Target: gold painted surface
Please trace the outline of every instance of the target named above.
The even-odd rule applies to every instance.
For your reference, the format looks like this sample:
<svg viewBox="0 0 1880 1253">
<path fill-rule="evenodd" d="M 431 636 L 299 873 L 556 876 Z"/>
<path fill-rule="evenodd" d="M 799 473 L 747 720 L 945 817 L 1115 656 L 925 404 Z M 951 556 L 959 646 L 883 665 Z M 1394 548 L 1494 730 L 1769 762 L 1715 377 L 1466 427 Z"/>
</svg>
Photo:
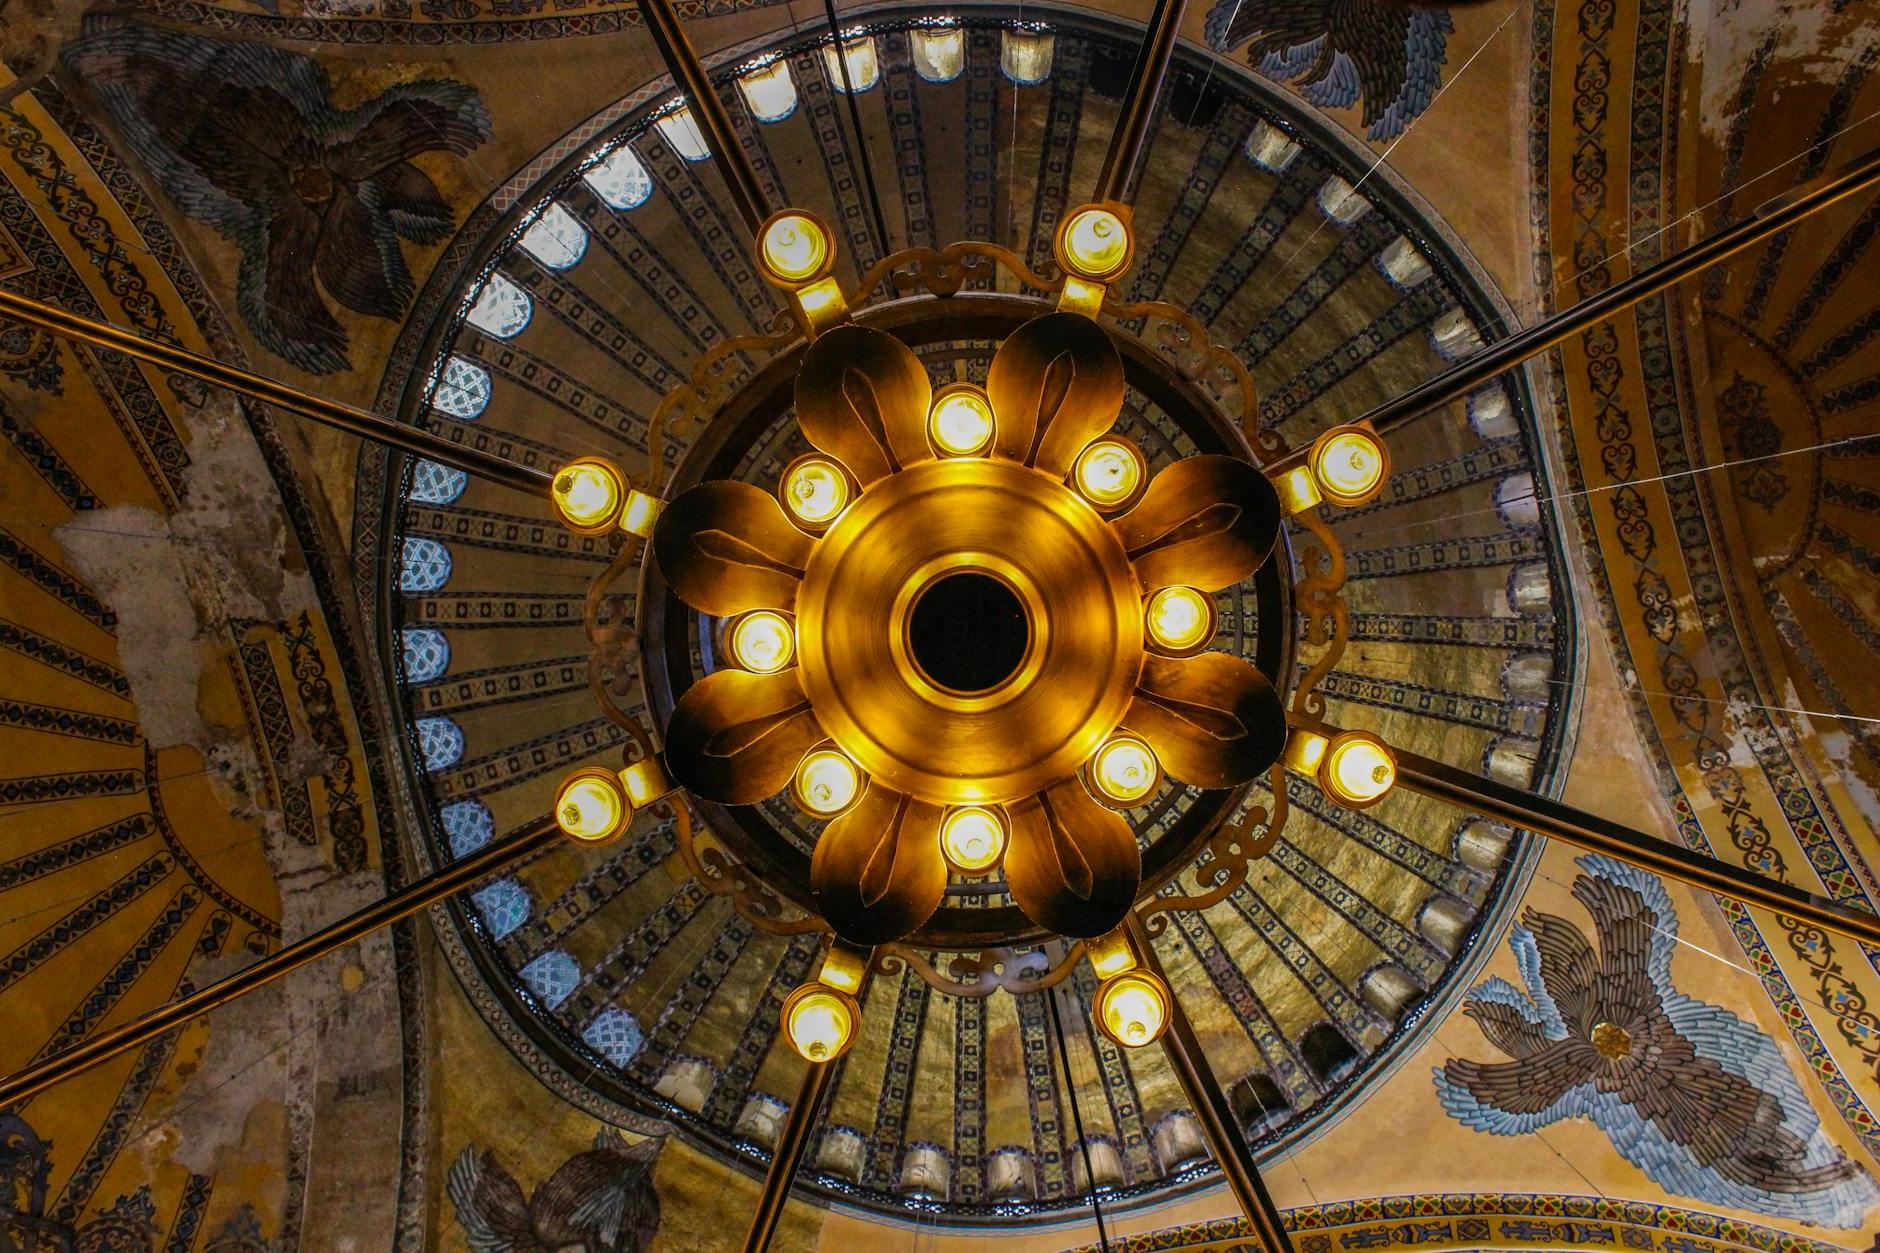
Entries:
<svg viewBox="0 0 1880 1253">
<path fill-rule="evenodd" d="M 959 459 L 916 466 L 874 487 L 818 542 L 798 597 L 803 685 L 829 733 L 874 776 L 934 803 L 1017 800 L 1071 773 L 1113 728 L 1127 704 L 1140 659 L 1141 631 L 1133 574 L 1111 529 L 1059 484 L 1026 467 L 995 460 Z M 1032 624 L 1030 654 L 1010 683 L 984 696 L 950 696 L 918 678 L 900 633 L 914 591 L 948 570 L 991 570 L 1017 592 Z"/>
</svg>

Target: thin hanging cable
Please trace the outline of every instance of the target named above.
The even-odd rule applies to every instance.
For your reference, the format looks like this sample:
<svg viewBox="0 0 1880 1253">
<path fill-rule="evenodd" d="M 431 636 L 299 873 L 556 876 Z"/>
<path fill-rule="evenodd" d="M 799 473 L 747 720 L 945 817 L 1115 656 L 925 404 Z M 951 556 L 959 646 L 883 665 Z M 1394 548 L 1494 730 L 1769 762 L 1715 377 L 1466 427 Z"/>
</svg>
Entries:
<svg viewBox="0 0 1880 1253">
<path fill-rule="evenodd" d="M 833 0 L 823 1 L 846 99 L 846 103 L 861 165 L 862 180 L 866 188 L 882 257 L 892 251 L 890 238 L 878 191 L 852 79 L 844 47 L 844 39 Z M 857 258 L 858 269 L 864 268 Z"/>
<path fill-rule="evenodd" d="M 1386 163 L 1396 148 L 1406 141 L 1415 130 L 1417 122 L 1435 107 L 1445 93 L 1459 81 L 1478 57 L 1492 45 L 1512 19 L 1527 7 L 1525 2 L 1514 6 L 1496 29 L 1469 57 L 1450 79 L 1441 85 L 1424 110 L 1408 124 L 1402 134 L 1388 144 L 1352 188 L 1353 196 Z M 1276 283 L 1290 274 L 1292 265 L 1326 226 L 1330 218 L 1322 218 L 1306 240 L 1302 242 L 1279 268 L 1274 279 Z"/>
<path fill-rule="evenodd" d="M 1110 1248 L 1100 1203 L 1096 1179 L 1090 1155 L 1089 1142 L 1084 1126 L 1071 1069 L 1057 997 L 1058 989 L 1051 989 L 1045 993 L 1054 1026 L 1065 1091 L 1068 1095 L 1079 1140 L 1080 1151 L 1086 1170 L 1086 1182 L 1089 1189 L 1092 1209 L 1099 1235 L 1101 1248 L 1107 1252 Z"/>
</svg>

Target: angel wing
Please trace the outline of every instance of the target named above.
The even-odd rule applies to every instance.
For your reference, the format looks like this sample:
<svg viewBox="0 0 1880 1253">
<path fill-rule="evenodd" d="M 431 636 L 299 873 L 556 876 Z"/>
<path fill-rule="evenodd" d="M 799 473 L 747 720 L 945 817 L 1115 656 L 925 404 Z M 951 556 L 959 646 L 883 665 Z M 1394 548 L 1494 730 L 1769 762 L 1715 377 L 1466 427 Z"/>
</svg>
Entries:
<svg viewBox="0 0 1880 1253">
<path fill-rule="evenodd" d="M 476 1253 L 538 1253 L 540 1246 L 535 1238 L 524 1193 L 513 1177 L 503 1168 L 493 1152 L 467 1147 L 448 1171 L 447 1188 L 470 1248 Z"/>
</svg>

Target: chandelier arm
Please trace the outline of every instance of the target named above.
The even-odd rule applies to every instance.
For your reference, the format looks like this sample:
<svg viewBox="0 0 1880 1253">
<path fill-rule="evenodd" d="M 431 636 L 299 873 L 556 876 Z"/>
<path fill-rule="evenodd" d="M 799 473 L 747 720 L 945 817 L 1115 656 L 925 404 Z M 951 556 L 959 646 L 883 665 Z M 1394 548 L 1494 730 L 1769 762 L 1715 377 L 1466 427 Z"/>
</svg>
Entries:
<svg viewBox="0 0 1880 1253">
<path fill-rule="evenodd" d="M 639 9 L 675 84 L 686 98 L 696 119 L 703 125 L 713 162 L 726 182 L 732 201 L 754 240 L 773 210 L 756 170 L 742 146 L 727 112 L 687 35 L 683 31 L 671 0 L 639 0 Z"/>
<path fill-rule="evenodd" d="M 396 892 L 298 940 L 231 975 L 142 1016 L 24 1068 L 0 1082 L 0 1108 L 10 1108 L 51 1087 L 145 1043 L 446 898 L 557 843 L 563 836 L 553 820 L 544 816 L 514 836 L 492 844 L 468 858 L 416 880 Z"/>
<path fill-rule="evenodd" d="M 1210 1068 L 1195 1032 L 1138 916 L 1132 911 L 1124 921 L 1131 945 L 1143 966 L 1169 987 L 1168 1003 L 1169 1025 L 1161 1040 L 1167 1057 L 1208 1140 L 1214 1158 L 1266 1253 L 1293 1253 L 1293 1245 L 1282 1218 L 1257 1169 L 1246 1136 Z"/>
<path fill-rule="evenodd" d="M 1354 419 L 1353 423 L 1369 423 L 1382 435 L 1427 411 L 1460 398 L 1488 380 L 1605 319 L 1791 227 L 1820 210 L 1880 183 L 1880 150 L 1874 148 L 1809 190 L 1791 193 L 1767 203 L 1745 219 L 1708 236 L 1594 295 L 1489 347 L 1472 358 Z M 1277 474 L 1300 464 L 1305 454 L 1299 451 L 1267 469 Z"/>
<path fill-rule="evenodd" d="M 792 1183 L 810 1139 L 840 1057 L 822 1062 L 809 1062 L 776 1143 L 744 1245 L 745 1253 L 763 1253 L 767 1248 L 786 1204 Z M 873 950 L 860 961 L 860 982 L 852 993 L 858 1005 L 873 974 Z"/>
<path fill-rule="evenodd" d="M 1400 749 L 1394 749 L 1398 784 L 1422 794 L 1636 866 L 1660 876 L 1784 915 L 1821 930 L 1836 933 L 1870 945 L 1880 945 L 1880 918 L 1668 841 L 1533 793 Z"/>
<path fill-rule="evenodd" d="M 517 490 L 545 496 L 554 476 L 548 471 L 518 464 L 419 427 L 407 425 L 353 405 L 326 398 L 176 346 L 151 340 L 116 326 L 76 314 L 14 292 L 0 290 L 0 314 L 64 337 L 111 350 L 275 406 L 330 427 L 379 442 Z"/>
<path fill-rule="evenodd" d="M 1187 5 L 1187 0 L 1157 0 L 1123 98 L 1119 117 L 1097 183 L 1093 199 L 1097 203 L 1131 204 L 1136 190 L 1141 159 L 1147 147 L 1156 107 Z"/>
</svg>

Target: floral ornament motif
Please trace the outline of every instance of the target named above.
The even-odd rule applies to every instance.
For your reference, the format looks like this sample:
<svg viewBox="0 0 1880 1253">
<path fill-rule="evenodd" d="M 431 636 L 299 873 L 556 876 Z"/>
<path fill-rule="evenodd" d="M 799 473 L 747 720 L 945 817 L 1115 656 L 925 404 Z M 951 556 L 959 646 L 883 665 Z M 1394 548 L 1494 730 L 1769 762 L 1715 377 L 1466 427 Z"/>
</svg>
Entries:
<svg viewBox="0 0 1880 1253">
<path fill-rule="evenodd" d="M 667 728 L 666 759 L 675 780 L 699 797 L 731 806 L 756 803 L 785 789 L 807 753 L 830 744 L 861 768 L 861 794 L 820 833 L 810 866 L 817 909 L 845 940 L 878 945 L 916 932 L 939 906 L 949 877 L 938 834 L 950 806 L 999 806 L 1010 830 L 1002 870 L 1014 902 L 1039 926 L 1082 938 L 1110 932 L 1135 901 L 1142 858 L 1130 824 L 1079 776 L 1095 752 L 1120 733 L 1144 741 L 1170 777 L 1205 789 L 1237 786 L 1276 761 L 1286 735 L 1283 708 L 1269 681 L 1247 660 L 1214 651 L 1184 657 L 1156 655 L 1145 645 L 1144 602 L 1171 585 L 1208 594 L 1246 579 L 1270 557 L 1282 514 L 1274 488 L 1250 462 L 1215 454 L 1179 460 L 1108 514 L 1072 486 L 1081 453 L 1104 441 L 1124 401 L 1123 361 L 1105 331 L 1085 315 L 1058 311 L 1026 322 L 997 350 L 984 387 L 994 430 L 982 454 L 943 456 L 927 434 L 934 391 L 920 360 L 895 337 L 863 326 L 841 325 L 814 339 L 796 377 L 797 418 L 806 439 L 848 476 L 852 498 L 819 535 L 793 521 L 776 497 L 744 482 L 707 481 L 669 503 L 652 537 L 657 566 L 674 593 L 695 610 L 722 619 L 761 610 L 796 616 L 792 663 L 771 673 L 719 668 L 683 692 Z M 929 593 L 961 574 L 998 584 L 1026 625 L 1009 674 L 967 690 L 930 675 L 918 622 Z"/>
<path fill-rule="evenodd" d="M 349 368 L 347 333 L 326 304 L 327 297 L 358 313 L 394 320 L 403 316 L 415 287 L 399 241 L 428 246 L 442 242 L 455 224 L 451 206 L 414 159 L 434 151 L 466 154 L 490 137 L 491 123 L 475 89 L 453 80 L 429 79 L 393 85 L 348 110 L 334 106 L 328 73 L 310 57 L 257 43 L 216 41 L 111 18 L 94 18 L 63 55 L 68 70 L 98 96 L 133 152 L 183 212 L 215 228 L 241 250 L 236 299 L 244 320 L 264 347 L 303 370 L 325 374 Z"/>
<path fill-rule="evenodd" d="M 1586 1117 L 1608 1135 L 1620 1153 L 1668 1191 L 1731 1207 L 1839 1227 L 1856 1227 L 1880 1195 L 1873 1178 L 1829 1141 L 1787 1063 L 1770 1038 L 1725 1009 L 1689 997 L 1672 986 L 1670 966 L 1679 924 L 1661 882 L 1651 874 L 1601 856 L 1584 856 L 1572 892 L 1594 921 L 1599 950 L 1569 920 L 1530 909 L 1509 937 L 1528 991 L 1494 977 L 1470 993 L 1464 1010 L 1509 1062 L 1450 1061 L 1434 1072 L 1438 1096 L 1451 1115 L 1476 1130 L 1504 1136 L 1534 1132 L 1564 1118 Z"/>
</svg>

